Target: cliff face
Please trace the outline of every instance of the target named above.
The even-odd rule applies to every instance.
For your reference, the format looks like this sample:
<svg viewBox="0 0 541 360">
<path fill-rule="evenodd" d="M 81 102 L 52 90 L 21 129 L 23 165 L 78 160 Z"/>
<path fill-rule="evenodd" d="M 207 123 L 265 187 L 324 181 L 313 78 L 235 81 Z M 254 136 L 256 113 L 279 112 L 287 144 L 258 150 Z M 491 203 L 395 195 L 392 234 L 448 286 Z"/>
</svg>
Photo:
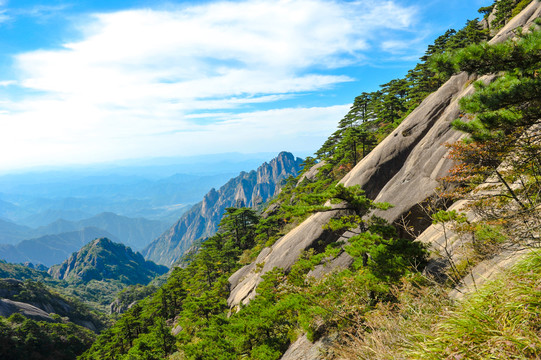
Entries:
<svg viewBox="0 0 541 360">
<path fill-rule="evenodd" d="M 451 128 L 451 122 L 459 116 L 459 100 L 474 91 L 472 83 L 479 78 L 462 73 L 452 77 L 438 90 L 426 98 L 398 127 L 367 156 L 360 161 L 340 182 L 346 186 L 360 185 L 366 192 L 368 197 L 377 201 L 391 203 L 395 207 L 377 214 L 391 222 L 397 221 L 403 216 L 409 216 L 414 220 L 418 205 L 435 195 L 435 190 L 438 185 L 437 179 L 445 175 L 452 166 L 452 161 L 446 157 L 448 150 L 445 143 L 451 143 L 461 138 L 463 134 Z M 327 235 L 321 226 L 338 213 L 326 212 L 312 215 L 296 228 L 277 241 L 274 245 L 263 250 L 253 263 L 240 269 L 230 277 L 231 292 L 227 303 L 233 308 L 249 301 L 256 295 L 255 290 L 265 273 L 276 267 L 289 271 L 303 251 L 315 246 L 321 241 L 327 241 Z M 514 29 L 521 26 L 525 28 L 541 15 L 541 2 L 534 1 L 528 7 L 505 26 L 490 42 L 495 43 L 504 41 L 514 34 Z M 302 359 L 307 360 L 323 359 L 316 347 L 325 345 L 311 343 L 304 337 L 300 337 L 283 356 L 282 360 Z M 425 232 L 421 237 L 422 241 L 432 244 L 441 241 L 441 231 L 425 222 L 412 223 L 418 232 Z M 328 268 L 343 267 L 350 265 L 347 254 L 343 254 L 328 264 Z M 312 272 L 316 278 L 327 271 L 319 266 Z M 480 79 L 488 83 L 494 79 L 490 75 Z M 346 232 L 343 237 L 347 239 L 350 235 Z"/>
<path fill-rule="evenodd" d="M 236 177 L 230 180 L 218 190 L 212 189 L 206 194 L 202 201 L 193 206 L 189 211 L 182 216 L 176 224 L 145 248 L 142 252 L 146 259 L 168 266 L 172 265 L 188 250 L 195 240 L 213 235 L 217 230 L 218 225 L 226 208 L 234 206 L 241 206 L 252 207 L 263 203 L 274 196 L 279 190 L 280 182 L 290 176 L 296 176 L 301 168 L 302 159 L 294 157 L 291 153 L 283 152 L 268 163 L 262 164 L 256 171 L 242 172 Z"/>
<path fill-rule="evenodd" d="M 395 206 L 379 215 L 392 222 L 400 218 L 401 214 L 406 214 L 418 204 L 434 194 L 434 190 L 437 185 L 437 178 L 443 176 L 451 166 L 451 161 L 445 157 L 447 149 L 443 144 L 459 139 L 462 134 L 450 128 L 450 122 L 457 118 L 459 111 L 458 100 L 473 90 L 472 82 L 475 78 L 463 73 L 453 77 L 437 91 L 425 99 L 422 104 L 403 121 L 400 126 L 383 141 L 367 156 L 360 161 L 354 169 L 342 179 L 341 183 L 347 186 L 360 185 L 370 198 L 391 203 Z M 314 214 L 292 231 L 279 240 L 271 247 L 263 250 L 254 263 L 242 268 L 230 278 L 232 290 L 228 300 L 230 307 L 238 306 L 241 302 L 245 303 L 255 296 L 255 289 L 262 279 L 262 275 L 276 266 L 288 270 L 296 261 L 301 252 L 313 246 L 322 240 L 326 242 L 328 234 L 321 227 L 339 213 L 325 212 Z"/>
</svg>

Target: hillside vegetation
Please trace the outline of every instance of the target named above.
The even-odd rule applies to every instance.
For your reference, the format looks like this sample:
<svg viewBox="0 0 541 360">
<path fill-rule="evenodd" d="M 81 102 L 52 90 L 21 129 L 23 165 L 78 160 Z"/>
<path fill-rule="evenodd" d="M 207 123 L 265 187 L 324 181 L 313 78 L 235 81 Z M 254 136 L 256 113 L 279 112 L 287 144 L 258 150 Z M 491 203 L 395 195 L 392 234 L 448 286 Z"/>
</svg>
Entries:
<svg viewBox="0 0 541 360">
<path fill-rule="evenodd" d="M 333 133 L 313 158 L 306 159 L 302 173 L 287 180 L 278 196 L 260 213 L 250 207 L 227 207 L 216 234 L 192 247 L 156 292 L 131 306 L 110 328 L 104 330 L 78 359 L 210 359 L 292 360 L 311 352 L 311 359 L 451 359 L 482 358 L 530 359 L 540 358 L 539 276 L 540 254 L 531 254 L 519 266 L 458 304 L 451 293 L 468 276 L 473 279 L 473 267 L 503 251 L 512 253 L 540 245 L 541 164 L 540 120 L 541 116 L 541 33 L 538 18 L 531 28 L 514 30 L 514 37 L 508 41 L 486 42 L 532 1 L 502 0 L 480 10 L 485 19 L 468 21 L 461 31 L 449 30 L 431 45 L 419 64 L 403 78 L 390 81 L 375 92 L 361 94 Z M 471 75 L 465 87 L 475 80 L 475 91 L 460 100 L 460 117 L 452 124 L 460 141 L 446 145 L 455 164 L 428 203 L 419 204 L 424 222 L 396 224 L 383 219 L 394 204 L 375 201 L 376 190 L 344 185 L 340 180 L 360 163 L 396 128 L 434 91 L 460 71 Z M 264 259 L 293 251 L 274 252 L 278 246 L 292 246 L 280 241 L 311 219 L 317 226 L 317 239 L 289 266 L 269 268 Z M 92 257 L 91 245 L 84 256 L 94 267 L 88 271 L 75 265 L 75 257 L 54 272 L 82 277 L 103 276 L 115 269 L 100 267 L 100 256 Z M 441 228 L 445 244 L 438 253 L 413 238 L 429 226 Z M 122 306 L 150 288 L 132 288 L 118 300 Z M 462 239 L 459 257 L 453 252 L 449 230 Z M 466 200 L 465 214 L 448 208 L 455 200 Z M 17 318 L 3 322 L 3 327 L 16 331 Z M 231 298 L 232 291 L 244 291 L 243 296 Z M 404 130 L 401 135 L 405 139 L 411 134 Z M 323 225 L 312 219 L 326 219 Z"/>
<path fill-rule="evenodd" d="M 472 265 L 495 251 L 495 247 L 538 240 L 538 201 L 540 192 L 539 151 L 535 128 L 540 117 L 538 77 L 541 32 L 517 34 L 520 40 L 489 46 L 490 31 L 474 20 L 459 31 L 448 31 L 431 46 L 420 64 L 405 77 L 385 84 L 380 91 L 359 96 L 337 130 L 316 154 L 317 159 L 307 159 L 304 173 L 295 179 L 290 178 L 280 194 L 261 216 L 249 208 L 228 208 L 216 235 L 203 242 L 198 252 L 186 254 L 185 268 L 175 268 L 168 280 L 154 295 L 138 303 L 118 320 L 112 328 L 103 333 L 81 359 L 119 358 L 124 359 L 280 359 L 291 344 L 304 337 L 311 341 L 333 339 L 334 347 L 324 347 L 326 360 L 340 355 L 344 358 L 440 358 L 471 355 L 469 347 L 478 342 L 477 352 L 483 354 L 490 350 L 508 357 L 537 357 L 537 349 L 527 351 L 513 341 L 524 334 L 510 336 L 506 341 L 484 339 L 473 325 L 461 325 L 460 347 L 454 343 L 455 335 L 449 323 L 466 323 L 463 319 L 434 325 L 434 319 L 455 306 L 446 293 L 455 285 L 453 274 L 464 276 Z M 458 265 L 452 262 L 447 281 L 439 284 L 421 274 L 428 257 L 427 249 L 419 243 L 403 238 L 393 225 L 376 216 L 392 205 L 371 201 L 359 187 L 346 187 L 336 183 L 426 97 L 459 70 L 479 74 L 502 72 L 506 74 L 488 85 L 478 84 L 476 93 L 461 102 L 465 117 L 453 125 L 470 136 L 453 146 L 452 156 L 461 161 L 445 181 L 450 184 L 440 206 L 471 191 L 493 176 L 499 181 L 488 185 L 493 192 L 472 202 L 478 213 L 495 209 L 495 217 L 486 216 L 473 223 L 456 213 L 432 210 L 433 223 L 451 222 L 463 225 L 463 231 L 474 232 L 476 258 Z M 244 264 L 249 264 L 269 246 L 313 213 L 332 211 L 340 213 L 324 226 L 327 236 L 307 252 L 287 271 L 277 268 L 265 273 L 254 297 L 232 309 L 227 302 L 231 275 Z M 498 27 L 526 3 L 512 2 L 511 12 L 505 7 L 508 2 L 502 1 L 485 13 L 492 15 L 494 27 Z M 348 266 L 327 272 L 322 264 L 343 256 L 349 259 Z M 531 233 L 531 238 L 517 237 L 517 229 Z M 375 332 L 388 335 L 376 345 Z M 529 316 L 532 330 L 539 326 L 534 316 Z M 406 334 L 415 322 L 419 331 L 411 335 Z M 481 332 L 498 337 L 497 333 L 488 327 Z M 350 232 L 347 240 L 339 237 L 346 230 Z M 506 162 L 505 172 L 499 170 L 502 162 Z M 380 329 L 383 324 L 394 325 L 388 329 Z M 524 219 L 526 227 L 515 225 Z M 516 323 L 521 322 L 523 314 L 519 314 Z M 523 301 L 518 293 L 514 301 Z M 520 154 L 515 162 L 512 154 Z M 521 338 L 521 345 L 530 340 Z M 404 318 L 412 321 L 394 321 Z"/>
</svg>

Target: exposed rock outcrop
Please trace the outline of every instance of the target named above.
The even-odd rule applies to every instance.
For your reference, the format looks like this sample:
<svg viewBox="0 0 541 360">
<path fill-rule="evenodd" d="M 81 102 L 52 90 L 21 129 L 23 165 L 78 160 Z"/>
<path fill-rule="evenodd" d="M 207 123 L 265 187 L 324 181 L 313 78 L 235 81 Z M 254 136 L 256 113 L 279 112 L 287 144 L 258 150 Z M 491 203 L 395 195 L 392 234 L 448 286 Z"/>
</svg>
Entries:
<svg viewBox="0 0 541 360">
<path fill-rule="evenodd" d="M 40 283 L 30 282 L 25 282 L 14 279 L 0 279 L 0 316 L 8 317 L 14 313 L 19 313 L 26 317 L 39 321 L 57 322 L 50 314 L 56 314 L 68 318 L 71 322 L 85 327 L 96 332 L 104 326 L 101 320 L 86 310 L 81 311 L 81 309 L 78 305 L 56 293 L 50 291 L 48 287 Z"/>
<path fill-rule="evenodd" d="M 0 299 L 0 316 L 8 317 L 15 313 L 20 313 L 24 316 L 37 321 L 42 321 L 55 322 L 49 315 L 49 314 L 41 309 L 29 304 L 10 300 L 8 299 Z"/>
<path fill-rule="evenodd" d="M 256 206 L 265 202 L 274 196 L 280 188 L 280 181 L 291 176 L 296 176 L 301 169 L 302 159 L 294 157 L 291 153 L 282 152 L 274 159 L 260 166 L 257 170 L 248 172 L 241 172 L 239 176 L 230 180 L 218 190 L 212 189 L 207 193 L 202 201 L 194 206 L 186 213 L 180 219 L 177 223 L 143 250 L 145 258 L 170 267 L 190 248 L 195 240 L 213 235 L 217 230 L 218 225 L 227 207 L 238 206 L 245 206 L 249 207 Z"/>
<path fill-rule="evenodd" d="M 263 249 L 255 261 L 248 265 L 240 269 L 230 277 L 229 281 L 232 289 L 228 301 L 229 306 L 235 307 L 242 303 L 246 303 L 255 296 L 255 289 L 262 279 L 261 275 L 277 267 L 288 271 L 296 261 L 302 251 L 311 247 L 318 242 L 327 243 L 338 240 L 336 235 L 329 231 L 323 230 L 323 226 L 334 216 L 340 211 L 328 211 L 314 214 L 302 223 L 276 242 L 273 246 Z"/>
<path fill-rule="evenodd" d="M 281 358 L 281 360 L 323 360 L 327 359 L 324 349 L 328 348 L 332 343 L 334 339 L 330 337 L 324 337 L 318 340 L 313 343 L 305 336 L 307 335 L 302 335 L 294 342 L 290 346 L 286 352 Z"/>
<path fill-rule="evenodd" d="M 463 134 L 451 128 L 451 121 L 459 117 L 460 112 L 458 100 L 474 91 L 472 84 L 478 77 L 462 73 L 452 77 L 439 89 L 424 100 L 399 126 L 366 157 L 361 160 L 340 182 L 346 186 L 360 185 L 365 191 L 368 197 L 379 202 L 388 202 L 395 205 L 392 209 L 377 214 L 392 222 L 397 221 L 435 194 L 435 189 L 438 185 L 438 178 L 446 175 L 453 164 L 446 156 L 448 151 L 444 143 L 451 143 L 461 138 Z M 229 280 L 232 290 L 227 303 L 233 308 L 247 302 L 255 296 L 255 290 L 265 273 L 276 266 L 285 270 L 289 270 L 302 251 L 314 246 L 320 241 L 323 235 L 322 224 L 336 214 L 326 212 L 312 215 L 296 228 L 280 239 L 271 247 L 263 250 L 254 262 L 238 270 Z M 501 42 L 513 35 L 516 27 L 527 27 L 537 18 L 541 16 L 541 2 L 535 1 L 514 18 L 492 39 L 491 43 Z M 321 354 L 317 350 L 322 344 L 311 344 L 307 339 L 300 337 L 290 348 L 281 359 L 299 359 L 312 360 L 321 359 Z M 327 272 L 324 267 L 314 270 L 311 275 L 318 277 L 341 266 L 348 266 L 347 256 L 341 255 L 336 259 L 327 261 Z M 425 222 L 416 224 L 418 232 L 432 233 L 431 239 L 424 239 L 428 243 L 443 241 L 437 230 Z M 493 76 L 486 76 L 481 79 L 488 82 L 494 80 Z"/>
<path fill-rule="evenodd" d="M 425 99 L 422 104 L 403 121 L 401 125 L 364 158 L 340 181 L 346 186 L 360 185 L 366 192 L 367 196 L 378 201 L 387 201 L 397 205 L 381 215 L 391 221 L 395 221 L 417 204 L 433 194 L 439 176 L 444 175 L 451 165 L 451 161 L 444 157 L 447 151 L 443 144 L 463 135 L 450 128 L 450 122 L 456 118 L 459 112 L 458 99 L 472 91 L 471 83 L 476 77 L 460 74 L 453 77 L 437 91 Z M 322 226 L 337 213 L 327 212 L 312 215 L 296 228 L 276 242 L 272 247 L 264 250 L 253 263 L 241 269 L 230 278 L 232 290 L 228 302 L 231 307 L 237 306 L 242 302 L 246 302 L 255 295 L 255 289 L 261 280 L 261 276 L 276 266 L 288 271 L 302 252 L 320 242 L 323 233 Z M 404 186 L 405 190 L 401 193 L 400 186 Z"/>
<path fill-rule="evenodd" d="M 367 196 L 379 202 L 388 202 L 396 206 L 378 214 L 393 223 L 433 195 L 438 184 L 437 179 L 445 175 L 453 164 L 446 156 L 448 150 L 444 145 L 462 138 L 463 134 L 451 128 L 451 122 L 459 116 L 459 99 L 473 92 L 473 81 L 478 80 L 476 76 L 462 73 L 454 76 L 435 92 L 427 97 L 402 123 L 367 156 L 360 161 L 340 182 L 346 186 L 360 185 L 365 191 Z M 232 308 L 255 297 L 255 289 L 261 280 L 261 276 L 276 266 L 287 271 L 303 251 L 313 246 L 320 240 L 322 224 L 332 217 L 333 213 L 328 212 L 313 215 L 291 232 L 279 240 L 271 247 L 262 251 L 253 263 L 242 268 L 229 279 L 232 290 L 228 302 Z M 541 13 L 541 3 L 536 1 L 531 3 L 525 10 L 510 21 L 491 41 L 491 43 L 504 41 L 514 34 L 513 30 L 520 26 L 529 26 Z M 424 230 L 429 224 L 419 224 L 418 232 Z M 488 82 L 494 80 L 490 75 L 482 78 Z"/>
</svg>

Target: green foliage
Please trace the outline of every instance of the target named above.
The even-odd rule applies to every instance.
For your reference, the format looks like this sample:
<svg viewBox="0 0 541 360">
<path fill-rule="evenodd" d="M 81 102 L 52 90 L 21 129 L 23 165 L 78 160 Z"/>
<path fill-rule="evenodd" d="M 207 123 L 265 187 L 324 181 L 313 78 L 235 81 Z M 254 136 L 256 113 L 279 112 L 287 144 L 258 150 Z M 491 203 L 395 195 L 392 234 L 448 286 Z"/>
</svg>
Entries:
<svg viewBox="0 0 541 360">
<path fill-rule="evenodd" d="M 177 353 L 188 359 L 235 359 L 242 356 L 252 359 L 278 359 L 299 332 L 303 331 L 314 340 L 330 327 L 338 328 L 350 322 L 352 313 L 366 310 L 381 299 L 388 298 L 389 286 L 406 274 L 416 270 L 414 265 L 423 261 L 424 251 L 420 245 L 396 238 L 394 229 L 380 219 L 360 220 L 370 209 L 387 208 L 388 204 L 376 204 L 366 198 L 359 187 L 347 188 L 340 185 L 329 187 L 321 193 L 300 194 L 299 203 L 314 204 L 328 201 L 337 202 L 354 216 L 343 221 L 340 231 L 352 224 L 357 227 L 362 224 L 369 232 L 352 239 L 345 250 L 353 256 L 356 264 L 352 269 L 330 275 L 319 281 L 308 277 L 309 272 L 323 261 L 337 256 L 344 251 L 341 244 L 330 244 L 322 254 L 310 249 L 287 274 L 278 269 L 266 273 L 257 289 L 257 296 L 228 317 L 229 308 L 226 302 L 229 292 L 227 278 L 239 268 L 241 255 L 252 246 L 261 246 L 261 237 L 265 237 L 270 225 L 259 218 L 252 209 L 232 208 L 227 209 L 217 234 L 202 243 L 197 253 L 191 255 L 191 262 L 184 268 L 175 268 L 166 283 L 152 296 L 139 302 L 124 314 L 113 327 L 102 334 L 93 346 L 80 359 L 122 358 L 158 359 Z M 168 336 L 173 319 L 179 333 L 175 338 Z M 365 294 L 352 302 L 352 294 Z M 370 259 L 365 265 L 356 259 Z"/>
<path fill-rule="evenodd" d="M 17 313 L 7 319 L 0 316 L 0 358 L 7 360 L 29 359 L 44 360 L 72 360 L 89 348 L 97 336 L 89 330 L 71 323 L 50 323 L 42 321 L 38 322 L 27 318 Z"/>
<path fill-rule="evenodd" d="M 463 185 L 468 189 L 473 189 L 488 178 L 492 177 L 488 185 L 493 191 L 477 197 L 473 191 L 473 205 L 486 221 L 499 221 L 510 239 L 523 244 L 539 241 L 538 230 L 539 223 L 538 208 L 540 202 L 541 184 L 541 140 L 538 126 L 541 115 L 541 81 L 538 74 L 541 69 L 541 31 L 537 30 L 518 35 L 517 39 L 494 45 L 485 43 L 470 46 L 444 58 L 440 58 L 439 67 L 445 71 L 465 71 L 482 74 L 499 73 L 500 77 L 488 84 L 476 82 L 476 93 L 462 99 L 460 103 L 462 110 L 473 115 L 453 121 L 454 127 L 469 134 L 469 139 L 464 142 L 454 145 L 453 157 L 462 163 L 451 172 L 455 176 L 446 180 Z"/>
<path fill-rule="evenodd" d="M 146 261 L 140 253 L 135 253 L 128 247 L 122 244 L 113 242 L 106 238 L 100 238 L 93 241 L 87 244 L 63 263 L 50 269 L 55 277 L 64 279 L 69 282 L 78 282 L 86 283 L 92 280 L 100 281 L 114 279 L 126 285 L 142 284 L 146 284 L 156 276 L 164 274 L 168 271 L 167 267 L 156 264 L 150 261 Z"/>
<path fill-rule="evenodd" d="M 31 279 L 37 281 L 47 281 L 52 280 L 50 276 L 47 272 L 34 269 L 23 265 L 7 263 L 6 261 L 0 259 L 0 278 L 10 278 L 20 280 L 24 280 Z"/>
<path fill-rule="evenodd" d="M 117 310 L 115 311 L 123 312 L 128 309 L 130 305 L 151 295 L 156 292 L 158 288 L 153 285 L 142 286 L 144 285 L 130 285 L 119 292 L 116 296 L 114 301 L 115 309 L 111 309 L 112 311 Z"/>
<path fill-rule="evenodd" d="M 517 15 L 533 1 L 531 0 L 520 0 L 516 5 L 511 14 L 511 18 Z"/>
<path fill-rule="evenodd" d="M 95 326 L 98 331 L 104 328 L 108 323 L 107 319 L 101 314 L 96 313 L 79 299 L 62 295 L 44 283 L 30 280 L 22 282 L 17 282 L 10 280 L 0 279 L 0 291 L 2 291 L 3 297 L 11 300 L 26 303 L 41 308 L 47 307 L 47 312 L 52 312 L 73 322 L 81 325 L 90 322 Z"/>
<path fill-rule="evenodd" d="M 394 227 L 377 217 L 366 217 L 373 209 L 387 209 L 390 204 L 377 204 L 367 198 L 359 187 L 347 188 L 336 183 L 425 98 L 451 76 L 452 71 L 438 75 L 430 65 L 434 60 L 453 69 L 446 61 L 453 50 L 488 39 L 488 32 L 480 28 L 477 20 L 471 20 L 460 31 L 450 30 L 436 40 L 421 59 L 420 63 L 403 78 L 390 81 L 374 92 L 362 94 L 356 98 L 350 110 L 339 123 L 337 131 L 330 136 L 313 158 L 306 159 L 302 175 L 284 181 L 281 192 L 260 218 L 252 209 L 227 208 L 217 234 L 195 246 L 182 263 L 182 267 L 174 269 L 166 282 L 152 296 L 141 301 L 120 317 L 114 326 L 102 334 L 81 359 L 122 358 L 164 358 L 168 356 L 185 359 L 278 359 L 302 331 L 312 340 L 332 331 L 340 331 L 349 326 L 363 327 L 364 316 L 383 303 L 396 303 L 397 297 L 392 289 L 406 277 L 414 277 L 425 263 L 425 249 L 419 244 L 398 237 Z M 243 265 L 252 262 L 263 248 L 270 245 L 315 211 L 331 211 L 327 202 L 347 215 L 332 220 L 324 228 L 338 238 L 347 228 L 356 234 L 346 243 L 319 244 L 302 255 L 297 263 L 287 273 L 277 268 L 265 273 L 254 298 L 247 304 L 231 310 L 226 303 L 229 292 L 228 277 Z M 311 271 L 344 252 L 353 258 L 353 265 L 348 269 L 331 273 L 316 280 L 310 276 Z M 164 335 L 171 326 L 179 333 L 173 339 Z M 319 168 L 318 174 L 305 175 L 316 163 Z M 488 231 L 479 236 L 490 236 Z"/>
<path fill-rule="evenodd" d="M 492 6 L 495 7 L 494 17 L 490 25 L 496 29 L 499 29 L 505 25 L 508 21 L 522 11 L 533 0 L 499 0 Z"/>
</svg>

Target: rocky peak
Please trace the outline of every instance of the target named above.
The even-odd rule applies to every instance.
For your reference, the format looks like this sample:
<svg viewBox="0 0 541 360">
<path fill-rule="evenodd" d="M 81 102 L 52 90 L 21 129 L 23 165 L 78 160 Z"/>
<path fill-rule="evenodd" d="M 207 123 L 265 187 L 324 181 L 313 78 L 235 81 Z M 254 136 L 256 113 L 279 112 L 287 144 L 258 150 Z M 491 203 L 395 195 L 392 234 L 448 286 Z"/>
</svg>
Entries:
<svg viewBox="0 0 541 360">
<path fill-rule="evenodd" d="M 264 163 L 255 170 L 248 172 L 242 172 L 236 177 L 231 179 L 218 190 L 212 189 L 205 196 L 202 202 L 195 205 L 186 213 L 180 219 L 175 225 L 152 243 L 143 252 L 145 257 L 158 263 L 170 266 L 189 248 L 195 240 L 213 235 L 217 230 L 218 225 L 226 208 L 237 206 L 256 207 L 272 198 L 279 190 L 282 180 L 291 176 L 296 176 L 301 169 L 302 160 L 287 152 L 280 152 L 276 158 Z"/>
</svg>

